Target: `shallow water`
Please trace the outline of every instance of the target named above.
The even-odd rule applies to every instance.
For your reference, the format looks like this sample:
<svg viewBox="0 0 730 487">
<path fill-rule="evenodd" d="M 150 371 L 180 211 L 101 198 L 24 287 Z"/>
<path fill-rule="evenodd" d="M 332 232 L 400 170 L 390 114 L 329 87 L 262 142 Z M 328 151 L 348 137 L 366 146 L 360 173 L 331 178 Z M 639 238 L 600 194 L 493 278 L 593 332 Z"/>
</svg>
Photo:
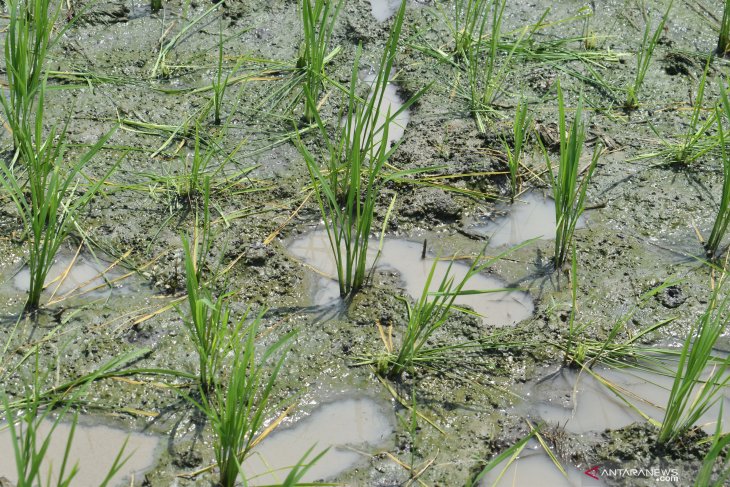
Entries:
<svg viewBox="0 0 730 487">
<path fill-rule="evenodd" d="M 404 102 L 398 92 L 398 86 L 389 82 L 384 91 L 380 109 L 376 123 L 376 127 L 381 128 L 387 119 L 388 112 L 392 115 L 396 112 L 403 106 Z M 387 142 L 389 146 L 403 137 L 406 127 L 410 120 L 410 114 L 409 110 L 404 110 L 391 120 L 388 130 Z M 373 74 L 368 74 L 363 77 L 363 81 L 373 86 L 376 81 L 376 76 Z M 382 131 L 374 136 L 374 144 L 376 148 L 382 139 Z M 373 96 L 371 94 L 369 99 Z"/>
<path fill-rule="evenodd" d="M 393 434 L 393 424 L 386 415 L 385 408 L 368 398 L 349 398 L 340 400 L 321 406 L 309 416 L 299 421 L 289 428 L 278 430 L 260 444 L 246 460 L 242 467 L 250 486 L 280 483 L 286 478 L 292 466 L 298 463 L 310 447 L 315 446 L 307 460 L 311 460 L 328 447 L 328 452 L 311 467 L 300 481 L 304 482 L 331 479 L 338 474 L 354 466 L 367 456 L 359 451 L 371 451 L 373 447 L 381 446 Z"/>
<path fill-rule="evenodd" d="M 413 298 L 420 297 L 434 261 L 432 258 L 421 259 L 422 245 L 414 242 L 396 239 L 386 239 L 377 266 L 382 269 L 390 269 L 399 273 L 406 292 Z M 492 293 L 461 296 L 456 299 L 455 304 L 467 305 L 483 316 L 483 321 L 492 326 L 504 326 L 511 325 L 528 318 L 533 314 L 534 306 L 529 294 L 522 291 L 501 291 Z M 295 240 L 289 246 L 289 251 L 295 256 L 303 260 L 326 276 L 336 276 L 336 270 L 329 241 L 325 231 L 313 231 Z M 483 274 L 474 275 L 463 289 L 468 290 L 488 290 L 505 288 L 506 284 L 497 278 Z M 337 282 L 322 277 L 319 281 L 325 288 L 318 287 L 315 291 L 316 300 L 326 296 L 327 301 L 317 301 L 317 305 L 328 304 L 338 299 Z M 435 290 L 449 267 L 449 263 L 445 261 L 437 262 L 431 289 Z M 469 266 L 456 261 L 451 268 L 451 273 L 457 282 L 467 274 Z M 372 239 L 369 246 L 369 266 L 377 253 L 378 241 Z"/>
<path fill-rule="evenodd" d="M 392 16 L 398 9 L 400 5 L 400 0 L 369 0 L 373 17 L 379 22 L 383 22 Z"/>
<path fill-rule="evenodd" d="M 521 453 L 519 457 L 515 460 L 505 469 L 509 459 L 502 462 L 484 476 L 477 486 L 482 487 L 533 487 L 537 486 L 564 487 L 598 486 L 603 485 L 600 481 L 593 479 L 572 466 L 563 464 L 567 477 L 563 475 L 547 454 L 537 442 L 530 441 Z"/>
<path fill-rule="evenodd" d="M 92 426 L 79 424 L 75 430 L 66 472 L 78 461 L 78 471 L 71 485 L 80 486 L 97 486 L 101 484 L 126 440 L 128 439 L 123 457 L 131 456 L 112 479 L 108 486 L 128 485 L 132 476 L 137 480 L 141 479 L 144 472 L 154 466 L 159 455 L 160 438 L 101 425 Z M 63 458 L 68 437 L 71 427 L 70 423 L 59 423 L 54 432 L 41 470 L 44 486 L 46 481 L 49 465 L 52 469 L 52 477 L 55 483 Z M 7 428 L 0 432 L 0 476 L 4 475 L 12 482 L 17 482 L 17 477 L 10 432 Z M 38 441 L 42 441 L 51 429 L 53 422 L 45 419 L 39 429 Z"/>
<path fill-rule="evenodd" d="M 579 434 L 587 432 L 621 428 L 636 422 L 644 421 L 641 415 L 625 404 L 617 395 L 588 373 L 580 374 L 575 370 L 562 369 L 559 374 L 536 385 L 531 394 L 535 412 L 544 420 L 563 425 L 568 432 Z M 616 387 L 633 404 L 650 417 L 661 422 L 664 416 L 664 408 L 667 403 L 674 378 L 645 370 L 629 369 L 610 369 L 603 367 L 595 367 L 596 373 Z M 716 404 L 701 418 L 700 422 L 707 433 L 714 433 L 720 405 Z M 723 431 L 730 431 L 730 408 L 725 407 L 723 415 Z"/>
<path fill-rule="evenodd" d="M 515 245 L 534 238 L 547 239 L 553 239 L 555 235 L 556 224 L 555 205 L 553 199 L 545 196 L 538 192 L 528 192 L 521 196 L 512 205 L 508 205 L 502 208 L 507 214 L 483 225 L 478 226 L 474 229 L 475 233 L 490 237 L 489 247 L 499 247 L 509 245 Z M 585 219 L 581 216 L 575 228 L 581 228 L 585 226 Z"/>
<path fill-rule="evenodd" d="M 47 276 L 45 284 L 47 293 L 54 294 L 58 297 L 70 293 L 78 294 L 85 293 L 96 297 L 109 295 L 111 290 L 106 281 L 114 278 L 104 272 L 108 264 L 96 262 L 81 256 L 74 260 L 72 255 L 58 255 Z M 30 268 L 24 267 L 13 277 L 13 286 L 19 291 L 28 292 L 30 285 Z"/>
</svg>

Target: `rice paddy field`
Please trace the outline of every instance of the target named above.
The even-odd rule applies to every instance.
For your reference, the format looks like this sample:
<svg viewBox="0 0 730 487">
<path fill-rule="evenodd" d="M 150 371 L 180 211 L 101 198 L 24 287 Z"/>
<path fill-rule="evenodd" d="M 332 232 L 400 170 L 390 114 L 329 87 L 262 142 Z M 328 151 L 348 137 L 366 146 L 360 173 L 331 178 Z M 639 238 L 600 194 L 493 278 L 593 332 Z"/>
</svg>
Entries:
<svg viewBox="0 0 730 487">
<path fill-rule="evenodd" d="M 151 0 L 5 0 L 0 17 L 3 49 L 0 178 L 0 486 L 220 486 L 249 485 L 456 486 L 730 486 L 730 388 L 730 285 L 727 280 L 730 209 L 730 1 L 630 0 L 531 2 L 524 0 Z"/>
</svg>

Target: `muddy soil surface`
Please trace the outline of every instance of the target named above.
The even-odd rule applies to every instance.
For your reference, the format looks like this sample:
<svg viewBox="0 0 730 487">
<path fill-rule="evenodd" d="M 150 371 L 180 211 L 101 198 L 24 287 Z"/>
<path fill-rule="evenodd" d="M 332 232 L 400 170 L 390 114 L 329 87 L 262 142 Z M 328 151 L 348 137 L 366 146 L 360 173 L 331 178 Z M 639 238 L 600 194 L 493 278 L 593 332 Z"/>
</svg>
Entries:
<svg viewBox="0 0 730 487">
<path fill-rule="evenodd" d="M 530 386 L 561 369 L 570 303 L 570 277 L 551 268 L 552 239 L 536 240 L 484 271 L 530 294 L 535 306 L 533 317 L 498 329 L 469 314 L 455 313 L 433 341 L 446 346 L 484 338 L 490 346 L 468 353 L 456 353 L 451 361 L 381 383 L 370 367 L 355 365 L 364 356 L 376 356 L 384 351 L 377 324 L 392 324 L 397 337 L 407 322 L 400 275 L 386 269 L 375 270 L 368 286 L 347 305 L 317 306 L 313 294 L 319 274 L 286 249 L 293 240 L 319 228 L 320 216 L 305 164 L 292 139 L 303 108 L 296 84 L 289 91 L 301 39 L 297 1 L 224 1 L 188 30 L 163 57 L 160 49 L 188 24 L 214 6 L 209 2 L 164 1 L 164 10 L 153 14 L 145 1 L 115 1 L 71 3 L 82 18 L 65 33 L 51 53 L 47 106 L 49 127 L 68 118 L 69 160 L 108 131 L 117 128 L 108 145 L 85 170 L 85 177 L 98 178 L 118 164 L 101 193 L 78 221 L 78 230 L 61 251 L 72 257 L 79 247 L 86 262 L 114 263 L 117 275 L 132 274 L 114 284 L 111 293 L 70 296 L 15 327 L 25 295 L 13 285 L 26 257 L 19 222 L 7 198 L 0 207 L 1 343 L 10 340 L 9 361 L 21 360 L 27 343 L 41 339 L 41 362 L 51 386 L 90 371 L 127 350 L 145 349 L 133 367 L 196 372 L 197 360 L 176 307 L 185 308 L 181 235 L 192 233 L 199 201 L 185 193 L 185 178 L 197 130 L 206 143 L 219 147 L 211 163 L 213 246 L 207 260 L 209 270 L 231 267 L 216 286 L 234 293 L 235 312 L 266 310 L 261 343 L 265 345 L 296 329 L 297 333 L 274 391 L 277 400 L 296 405 L 281 427 L 289 426 L 338 398 L 367 397 L 379 404 L 394 432 L 384 441 L 362 450 L 361 459 L 334 479 L 349 485 L 406 485 L 415 473 L 424 485 L 464 485 L 489 459 L 523 438 L 541 419 L 530 407 Z M 485 134 L 478 131 L 465 98 L 465 73 L 428 53 L 431 48 L 449 53 L 454 41 L 443 15 L 453 16 L 452 2 L 409 2 L 393 82 L 404 100 L 431 82 L 424 96 L 410 108 L 410 120 L 390 163 L 400 169 L 432 168 L 427 177 L 385 185 L 376 211 L 375 227 L 379 229 L 395 196 L 385 235 L 427 244 L 429 255 L 476 256 L 490 238 L 478 229 L 510 211 L 503 141 L 510 141 L 511 121 L 520 96 L 529 101 L 537 127 L 527 142 L 524 189 L 550 193 L 537 137 L 547 144 L 557 131 L 556 82 L 559 78 L 570 108 L 585 98 L 587 125 L 586 158 L 595 150 L 603 151 L 589 188 L 585 227 L 577 230 L 577 321 L 585 326 L 581 339 L 603 340 L 620 317 L 634 311 L 619 341 L 660 320 L 673 320 L 643 340 L 649 345 L 678 346 L 708 302 L 711 277 L 698 236 L 709 236 L 722 184 L 721 162 L 714 151 L 685 166 L 661 156 L 647 157 L 686 131 L 700 75 L 717 42 L 711 20 L 682 3 L 673 8 L 640 94 L 640 109 L 623 110 L 624 88 L 633 78 L 644 22 L 636 5 L 616 0 L 601 2 L 587 18 L 582 1 L 555 2 L 531 41 L 531 50 L 514 54 Z M 135 479 L 136 486 L 211 485 L 215 471 L 189 475 L 213 462 L 210 426 L 176 388 L 189 392 L 189 380 L 142 375 L 128 379 L 95 382 L 88 392 L 83 411 L 132 430 L 165 435 L 164 448 L 158 463 Z M 596 465 L 629 468 L 669 466 L 680 470 L 679 486 L 690 484 L 707 447 L 684 444 L 661 450 L 655 446 L 656 428 L 642 422 L 614 430 L 570 433 L 560 424 L 545 424 L 545 438 L 562 461 L 581 472 Z M 376 67 L 393 19 L 375 20 L 368 0 L 345 0 L 331 43 L 342 48 L 326 68 L 330 79 L 347 85 L 358 43 L 363 49 L 361 68 Z M 213 125 L 210 102 L 221 29 L 224 37 L 224 68 L 240 64 L 224 96 L 225 127 Z M 544 11 L 532 1 L 508 3 L 503 28 L 506 39 L 515 40 L 522 28 L 540 21 Z M 726 60 L 714 59 L 709 68 L 706 102 L 708 112 L 718 98 L 718 85 L 729 70 Z M 329 85 L 321 116 L 336 124 L 343 98 Z M 6 388 L 12 396 L 21 395 L 30 370 L 27 364 L 9 372 Z M 606 485 L 655 485 L 653 479 L 605 477 Z M 640 296 L 670 278 L 677 283 L 646 302 Z M 415 394 L 420 413 L 415 430 L 409 430 L 411 395 Z M 316 130 L 303 131 L 302 143 L 316 148 Z M 650 1 L 649 15 L 656 23 L 663 7 Z M 592 50 L 576 39 L 585 33 L 595 35 Z M 584 79 L 602 75 L 605 87 Z M 283 409 L 270 410 L 272 421 Z"/>
</svg>

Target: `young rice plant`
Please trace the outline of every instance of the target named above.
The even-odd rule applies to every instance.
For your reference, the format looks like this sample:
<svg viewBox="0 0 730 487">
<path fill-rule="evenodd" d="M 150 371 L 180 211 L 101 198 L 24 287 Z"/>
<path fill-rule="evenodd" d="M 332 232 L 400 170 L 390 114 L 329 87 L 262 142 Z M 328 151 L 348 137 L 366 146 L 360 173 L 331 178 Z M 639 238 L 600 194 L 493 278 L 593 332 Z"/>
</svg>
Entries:
<svg viewBox="0 0 730 487">
<path fill-rule="evenodd" d="M 721 297 L 720 293 L 725 279 L 724 274 L 717 282 L 708 302 L 707 309 L 694 325 L 685 339 L 681 352 L 676 373 L 657 440 L 661 444 L 667 444 L 678 439 L 695 425 L 698 421 L 722 396 L 722 392 L 730 379 L 725 374 L 730 359 L 726 359 L 716 366 L 707 378 L 703 377 L 712 356 L 713 347 L 724 330 L 730 315 L 730 296 Z"/>
<path fill-rule="evenodd" d="M 234 487 L 241 472 L 241 464 L 251 449 L 267 417 L 272 389 L 286 356 L 285 346 L 294 335 L 288 334 L 271 345 L 258 357 L 255 342 L 263 312 L 254 318 L 250 324 L 243 326 L 248 317 L 248 310 L 238 321 L 235 332 L 229 335 L 231 363 L 226 382 L 214 382 L 210 393 L 202 395 L 201 408 L 211 422 L 215 438 L 213 448 L 219 471 L 219 482 L 222 487 Z M 268 364 L 273 360 L 273 365 Z"/>
<path fill-rule="evenodd" d="M 527 102 L 521 100 L 516 109 L 515 118 L 513 124 L 513 148 L 511 148 L 507 142 L 503 139 L 503 145 L 506 154 L 510 177 L 511 202 L 513 202 L 519 191 L 520 182 L 519 179 L 520 161 L 522 156 L 524 145 L 528 138 L 531 122 L 531 117 L 529 114 Z"/>
<path fill-rule="evenodd" d="M 307 164 L 336 264 L 340 293 L 342 297 L 350 296 L 358 291 L 365 283 L 367 254 L 374 213 L 382 185 L 389 179 L 403 176 L 402 171 L 385 177 L 383 168 L 397 146 L 389 147 L 388 136 L 390 126 L 398 115 L 411 106 L 423 93 L 425 89 L 418 92 L 394 113 L 383 113 L 384 95 L 393 66 L 402 27 L 405 10 L 405 0 L 397 13 L 368 99 L 363 103 L 356 93 L 362 47 L 357 49 L 354 61 L 347 101 L 346 115 L 337 130 L 337 137 L 334 141 L 318 113 L 314 96 L 305 88 L 307 100 L 327 149 L 324 155 L 325 167 L 320 166 L 319 158 L 313 154 L 298 139 L 298 146 Z"/>
<path fill-rule="evenodd" d="M 710 257 L 717 257 L 717 253 L 730 221 L 730 158 L 726 147 L 724 130 L 722 124 L 722 116 L 718 107 L 716 116 L 718 127 L 718 133 L 722 164 L 723 164 L 723 182 L 719 206 L 711 233 L 705 245 L 705 249 Z M 725 117 L 730 121 L 730 103 L 724 86 L 724 82 L 720 82 L 721 105 L 723 109 Z"/>
<path fill-rule="evenodd" d="M 557 84 L 560 140 L 560 161 L 557 171 L 553 166 L 547 153 L 543 146 L 552 191 L 555 202 L 556 224 L 554 262 L 555 268 L 561 268 L 566 262 L 576 226 L 584 210 L 587 187 L 597 164 L 601 151 L 600 145 L 596 146 L 590 163 L 583 178 L 579 181 L 581 157 L 585 135 L 585 129 L 582 117 L 582 98 L 578 103 L 572 125 L 568 133 L 566 122 L 565 107 L 562 89 L 558 80 Z"/>
<path fill-rule="evenodd" d="M 663 32 L 664 27 L 668 18 L 674 1 L 670 0 L 667 9 L 653 33 L 651 30 L 651 23 L 646 13 L 641 9 L 645 17 L 645 27 L 640 48 L 637 54 L 637 64 L 636 73 L 633 83 L 627 87 L 627 97 L 625 103 L 625 108 L 631 110 L 638 108 L 638 95 L 653 57 L 654 50 Z"/>
<path fill-rule="evenodd" d="M 343 5 L 344 0 L 333 1 L 329 0 L 301 0 L 301 11 L 304 40 L 300 48 L 300 55 L 296 66 L 304 72 L 305 93 L 315 101 L 315 109 L 326 77 L 325 66 L 334 55 L 338 52 L 338 48 L 329 53 L 332 34 L 336 20 Z M 310 123 L 315 121 L 312 104 L 305 99 L 305 120 Z"/>
</svg>

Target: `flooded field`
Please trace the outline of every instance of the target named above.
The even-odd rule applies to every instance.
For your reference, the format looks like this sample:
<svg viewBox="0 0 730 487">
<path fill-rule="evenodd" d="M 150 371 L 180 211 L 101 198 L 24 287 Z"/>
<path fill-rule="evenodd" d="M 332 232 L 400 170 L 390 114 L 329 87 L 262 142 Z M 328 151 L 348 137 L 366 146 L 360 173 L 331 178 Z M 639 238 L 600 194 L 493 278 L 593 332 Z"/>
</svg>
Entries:
<svg viewBox="0 0 730 487">
<path fill-rule="evenodd" d="M 727 278 L 730 211 L 730 2 L 665 1 L 545 2 L 490 0 L 299 0 L 194 2 L 189 0 L 14 0 L 1 3 L 0 28 L 3 45 L 0 186 L 0 485 L 140 486 L 331 485 L 374 486 L 711 486 L 728 485 L 730 308 Z"/>
</svg>

